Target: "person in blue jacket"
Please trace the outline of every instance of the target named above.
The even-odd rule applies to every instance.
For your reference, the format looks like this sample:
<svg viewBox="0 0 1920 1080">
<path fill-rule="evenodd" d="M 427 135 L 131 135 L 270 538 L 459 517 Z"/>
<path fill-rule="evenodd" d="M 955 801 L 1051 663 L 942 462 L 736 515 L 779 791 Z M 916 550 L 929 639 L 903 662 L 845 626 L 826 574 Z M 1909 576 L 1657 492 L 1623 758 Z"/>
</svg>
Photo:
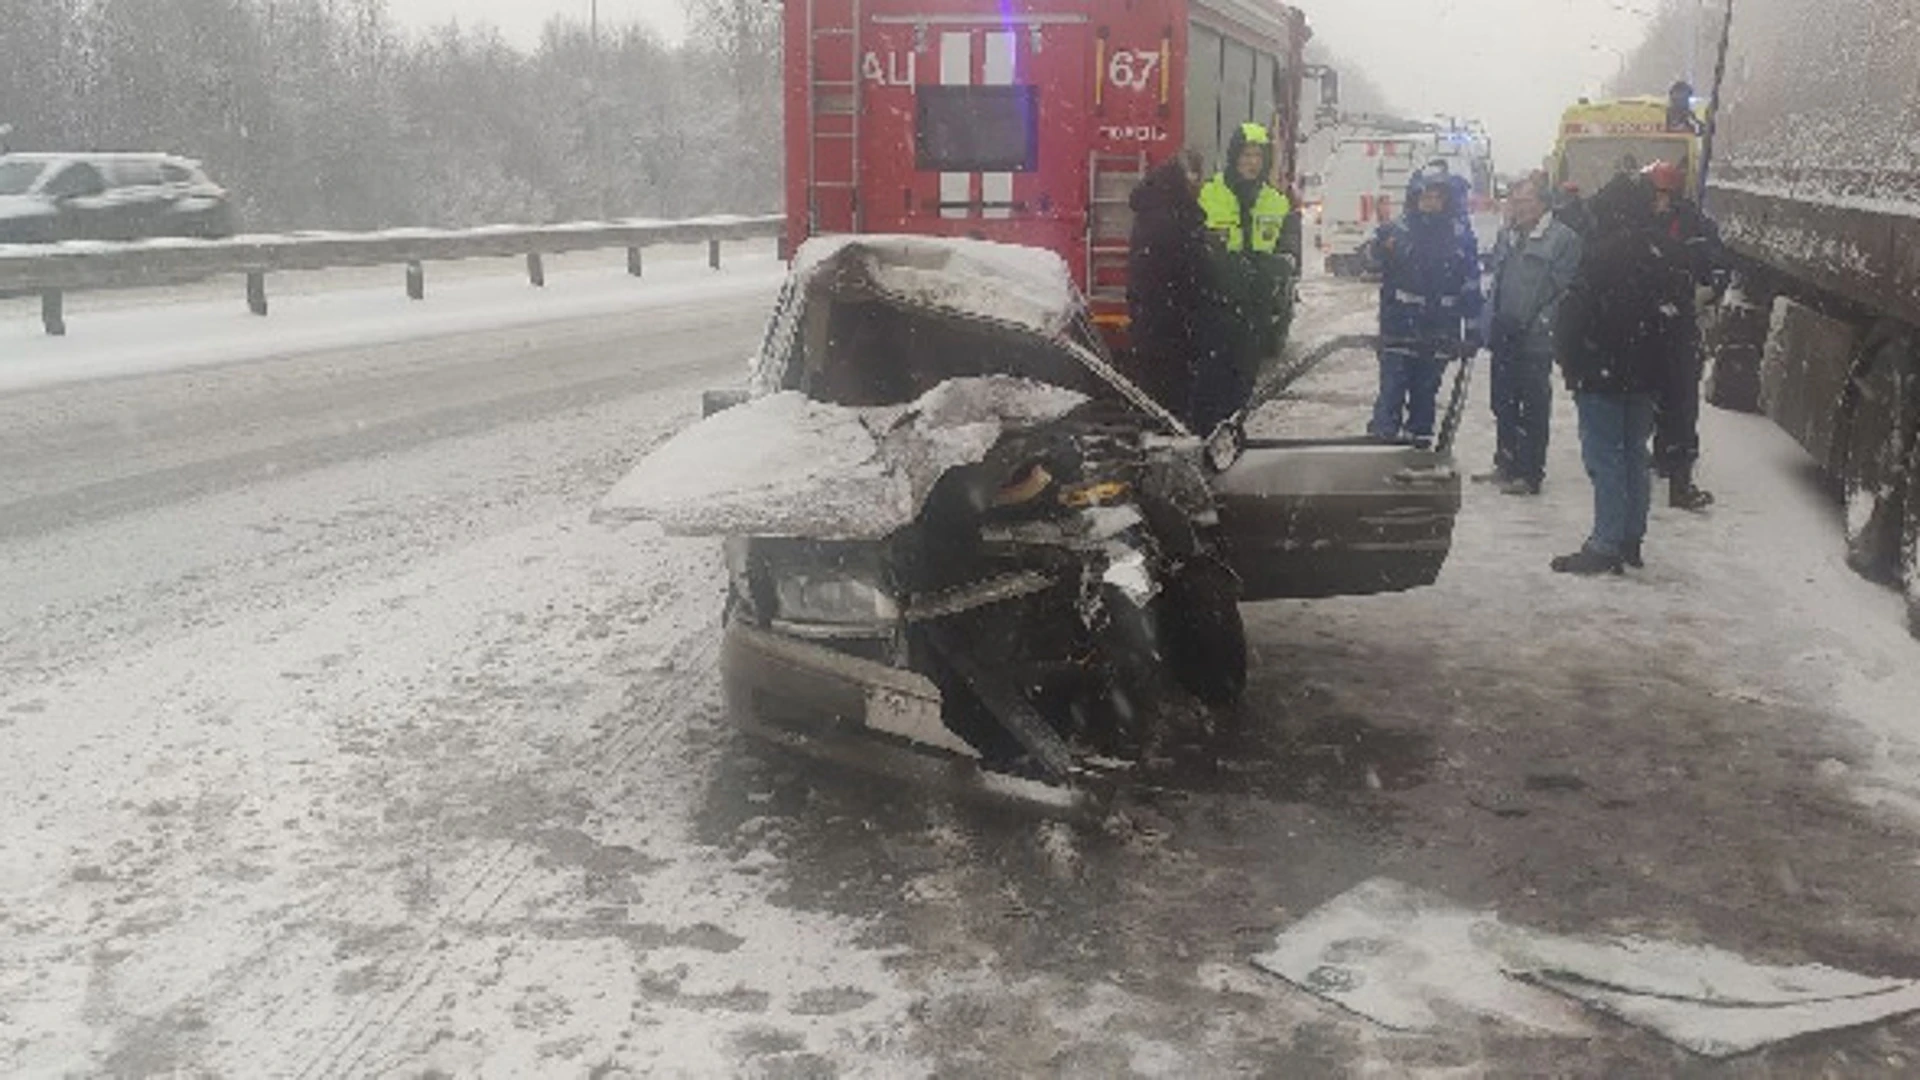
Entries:
<svg viewBox="0 0 1920 1080">
<path fill-rule="evenodd" d="M 1447 363 L 1480 348 L 1482 301 L 1479 244 L 1458 210 L 1458 189 L 1443 171 L 1425 170 L 1416 179 L 1404 217 L 1379 229 L 1374 242 L 1382 268 L 1379 316 L 1379 393 L 1369 431 L 1377 439 L 1429 444 L 1433 438 L 1439 391 Z"/>
</svg>

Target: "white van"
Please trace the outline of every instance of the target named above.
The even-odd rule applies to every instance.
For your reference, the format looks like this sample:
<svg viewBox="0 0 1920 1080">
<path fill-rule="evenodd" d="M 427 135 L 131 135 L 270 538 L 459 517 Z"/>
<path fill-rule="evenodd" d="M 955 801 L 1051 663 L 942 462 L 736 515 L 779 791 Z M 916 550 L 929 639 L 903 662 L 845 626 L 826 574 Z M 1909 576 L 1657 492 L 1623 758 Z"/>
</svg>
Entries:
<svg viewBox="0 0 1920 1080">
<path fill-rule="evenodd" d="M 1337 144 L 1325 168 L 1321 223 L 1317 245 L 1325 257 L 1327 271 L 1337 276 L 1359 276 L 1373 271 L 1370 243 L 1378 226 L 1394 220 L 1401 212 L 1406 190 L 1414 173 L 1435 156 L 1436 139 L 1432 134 L 1362 136 L 1343 139 Z"/>
</svg>

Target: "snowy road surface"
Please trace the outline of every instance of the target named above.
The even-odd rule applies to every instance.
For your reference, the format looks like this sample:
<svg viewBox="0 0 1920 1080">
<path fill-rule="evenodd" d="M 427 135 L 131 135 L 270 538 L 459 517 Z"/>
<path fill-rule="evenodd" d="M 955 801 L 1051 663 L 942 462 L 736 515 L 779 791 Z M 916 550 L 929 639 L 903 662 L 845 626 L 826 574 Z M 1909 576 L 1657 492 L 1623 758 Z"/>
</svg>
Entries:
<svg viewBox="0 0 1920 1080">
<path fill-rule="evenodd" d="M 744 280 L 733 291 L 402 340 L 374 333 L 341 348 L 296 332 L 294 356 L 239 349 L 208 368 L 119 339 L 101 379 L 24 380 L 0 395 L 0 888 L 0 1074 L 290 1076 L 1371 1075 L 1665 1074 L 1691 1065 L 1683 1053 L 1619 1026 L 1584 1044 L 1463 1019 L 1441 1036 L 1393 1036 L 1285 986 L 1249 964 L 1286 925 L 1362 880 L 1382 874 L 1552 932 L 1648 933 L 1780 963 L 1823 962 L 1875 975 L 1920 975 L 1919 647 L 1903 635 L 1897 600 L 1844 571 L 1835 519 L 1788 440 L 1762 420 L 1709 412 L 1705 480 L 1722 498 L 1710 518 L 1657 511 L 1647 570 L 1623 580 L 1566 581 L 1545 564 L 1579 542 L 1588 504 L 1564 400 L 1547 495 L 1531 501 L 1471 490 L 1452 562 L 1437 587 L 1406 596 L 1250 608 L 1256 674 L 1233 741 L 1190 759 L 1101 830 L 1041 824 L 1016 813 L 937 805 L 742 745 L 720 723 L 713 675 L 721 573 L 713 546 L 588 522 L 593 503 L 647 447 L 695 416 L 699 389 L 737 379 L 772 289 Z M 1797 1042 L 1730 1065 L 1740 1075 L 1900 1075 L 1920 1066 L 1920 1022 Z M 1354 432 L 1370 402 L 1370 358 L 1337 356 L 1265 421 L 1303 434 Z M 1314 281 L 1303 333 L 1365 330 L 1365 287 Z M 1484 404 L 1474 406 L 1462 457 L 1473 468 L 1489 456 Z"/>
</svg>

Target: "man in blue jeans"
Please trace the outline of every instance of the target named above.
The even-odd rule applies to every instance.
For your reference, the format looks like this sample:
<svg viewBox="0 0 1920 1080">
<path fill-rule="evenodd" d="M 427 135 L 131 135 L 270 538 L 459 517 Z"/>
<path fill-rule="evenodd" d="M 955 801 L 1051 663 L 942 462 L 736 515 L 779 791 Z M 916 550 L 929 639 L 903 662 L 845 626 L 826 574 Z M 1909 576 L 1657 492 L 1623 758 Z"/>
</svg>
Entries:
<svg viewBox="0 0 1920 1080">
<path fill-rule="evenodd" d="M 1516 184 L 1508 199 L 1509 226 L 1501 232 L 1491 260 L 1493 281 L 1486 338 L 1492 354 L 1491 398 L 1498 434 L 1492 472 L 1474 476 L 1475 481 L 1495 483 L 1509 495 L 1539 495 L 1545 476 L 1553 396 L 1551 380 L 1554 357 L 1553 335 L 1558 309 L 1579 268 L 1583 247 L 1580 237 L 1557 219 L 1547 206 L 1549 190 L 1544 172 Z"/>
<path fill-rule="evenodd" d="M 1471 229 L 1454 209 L 1455 188 L 1447 174 L 1433 169 L 1418 176 L 1412 187 L 1416 197 L 1401 220 L 1380 228 L 1375 244 L 1384 268 L 1380 296 L 1380 387 L 1369 432 L 1380 440 L 1430 443 L 1434 433 L 1438 395 L 1447 363 L 1459 356 L 1464 341 L 1471 349 L 1478 349 L 1482 303 L 1478 245 Z"/>
<path fill-rule="evenodd" d="M 1650 241 L 1653 222 L 1650 184 L 1638 175 L 1621 174 L 1593 198 L 1594 224 L 1581 266 L 1560 307 L 1554 342 L 1559 361 L 1578 408 L 1583 461 L 1594 488 L 1594 526 L 1580 551 L 1552 560 L 1554 571 L 1587 575 L 1621 573 L 1624 566 L 1640 567 L 1651 502 L 1650 443 L 1654 428 L 1655 400 L 1664 367 L 1673 353 L 1665 337 L 1673 327 L 1665 273 L 1658 251 Z"/>
</svg>

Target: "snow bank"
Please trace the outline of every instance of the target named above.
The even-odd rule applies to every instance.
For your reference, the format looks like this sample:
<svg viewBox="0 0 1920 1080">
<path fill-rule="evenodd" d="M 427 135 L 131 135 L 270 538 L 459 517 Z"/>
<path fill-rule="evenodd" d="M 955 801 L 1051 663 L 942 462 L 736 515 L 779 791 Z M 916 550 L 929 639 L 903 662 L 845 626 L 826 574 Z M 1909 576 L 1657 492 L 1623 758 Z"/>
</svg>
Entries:
<svg viewBox="0 0 1920 1080">
<path fill-rule="evenodd" d="M 858 408 L 819 403 L 793 391 L 770 395 L 711 417 L 679 434 L 650 455 L 603 499 L 600 514 L 613 519 L 654 521 L 673 534 L 807 537 L 818 539 L 880 539 L 912 522 L 935 482 L 949 469 L 981 461 L 1007 429 L 1056 419 L 1088 399 L 1078 393 L 1024 379 L 994 376 L 952 380 L 934 389 L 910 406 Z"/>
</svg>

